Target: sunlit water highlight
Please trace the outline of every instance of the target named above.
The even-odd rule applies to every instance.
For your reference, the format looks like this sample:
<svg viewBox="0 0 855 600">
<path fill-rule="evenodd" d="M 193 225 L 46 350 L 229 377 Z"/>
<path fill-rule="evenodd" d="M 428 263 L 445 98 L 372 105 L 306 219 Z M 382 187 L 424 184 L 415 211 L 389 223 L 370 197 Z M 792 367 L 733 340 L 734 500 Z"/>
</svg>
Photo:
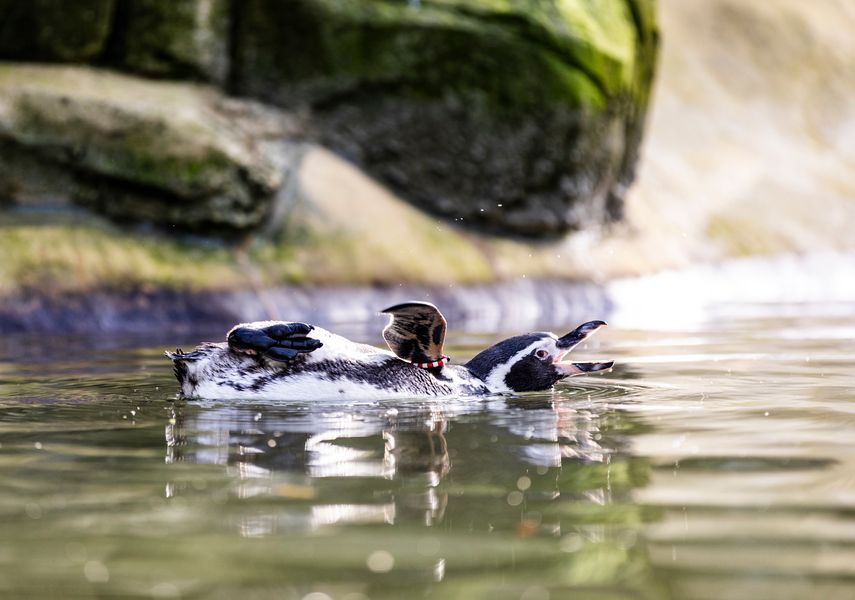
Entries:
<svg viewBox="0 0 855 600">
<path fill-rule="evenodd" d="M 839 300 L 830 304 L 743 304 L 664 330 L 614 325 L 578 353 L 618 360 L 613 373 L 573 381 L 551 393 L 433 403 L 408 400 L 377 403 L 245 403 L 175 401 L 175 384 L 161 348 L 198 339 L 4 339 L 0 347 L 0 597 L 255 598 L 333 599 L 432 598 L 851 598 L 855 593 L 855 339 L 855 304 Z M 450 353 L 460 360 L 500 336 L 452 333 Z"/>
</svg>

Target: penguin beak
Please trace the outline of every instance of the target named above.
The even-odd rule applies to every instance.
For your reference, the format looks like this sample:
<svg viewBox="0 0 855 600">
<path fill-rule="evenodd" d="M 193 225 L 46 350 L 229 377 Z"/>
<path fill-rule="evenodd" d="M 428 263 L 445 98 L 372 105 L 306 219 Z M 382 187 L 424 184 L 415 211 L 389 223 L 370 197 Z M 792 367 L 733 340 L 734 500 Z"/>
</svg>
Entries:
<svg viewBox="0 0 855 600">
<path fill-rule="evenodd" d="M 604 361 L 602 362 L 581 362 L 577 363 L 569 362 L 556 362 L 554 365 L 558 371 L 562 378 L 609 369 L 614 365 L 614 361 Z"/>
<path fill-rule="evenodd" d="M 568 352 L 582 341 L 599 329 L 608 325 L 603 321 L 596 320 L 584 323 L 572 331 L 558 339 L 557 346 L 562 349 Z"/>
<path fill-rule="evenodd" d="M 565 355 L 571 351 L 574 347 L 601 328 L 607 326 L 606 322 L 597 320 L 584 323 L 572 331 L 558 339 L 557 346 L 563 351 L 555 358 L 554 365 L 562 378 L 587 373 L 610 369 L 615 361 L 588 362 L 561 362 Z"/>
</svg>

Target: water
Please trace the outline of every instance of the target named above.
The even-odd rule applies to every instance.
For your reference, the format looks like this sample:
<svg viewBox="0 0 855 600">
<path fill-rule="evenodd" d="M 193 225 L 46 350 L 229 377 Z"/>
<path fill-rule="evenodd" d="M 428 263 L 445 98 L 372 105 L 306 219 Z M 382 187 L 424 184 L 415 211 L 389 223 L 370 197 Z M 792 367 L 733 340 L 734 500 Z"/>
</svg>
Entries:
<svg viewBox="0 0 855 600">
<path fill-rule="evenodd" d="M 303 402 L 276 404 L 176 401 L 174 381 L 161 349 L 197 341 L 197 335 L 163 339 L 63 339 L 5 338 L 0 350 L 0 598 L 274 598 L 355 600 L 393 598 L 491 598 L 523 600 L 650 598 L 848 598 L 855 596 L 855 379 L 855 303 L 732 305 L 693 323 L 681 320 L 666 331 L 615 324 L 577 352 L 588 358 L 616 358 L 615 372 L 573 381 L 551 393 L 433 403 L 416 401 L 345 404 Z M 450 353 L 461 360 L 498 336 L 452 333 Z"/>
</svg>

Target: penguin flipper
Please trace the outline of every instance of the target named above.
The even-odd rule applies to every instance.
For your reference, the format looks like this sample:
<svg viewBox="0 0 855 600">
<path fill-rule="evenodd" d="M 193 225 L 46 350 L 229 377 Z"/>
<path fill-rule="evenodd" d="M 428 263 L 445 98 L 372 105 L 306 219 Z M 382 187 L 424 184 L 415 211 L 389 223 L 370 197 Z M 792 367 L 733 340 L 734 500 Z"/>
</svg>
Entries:
<svg viewBox="0 0 855 600">
<path fill-rule="evenodd" d="M 416 363 L 426 363 L 440 360 L 443 356 L 443 347 L 447 324 L 446 320 L 435 305 L 424 302 L 409 302 L 390 307 L 380 312 L 391 315 L 390 321 L 383 331 L 383 337 L 389 347 L 399 358 Z"/>
<path fill-rule="evenodd" d="M 262 355 L 272 360 L 281 361 L 288 361 L 303 353 L 310 353 L 323 345 L 321 341 L 306 336 L 314 327 L 304 323 L 278 323 L 267 327 L 257 328 L 246 326 L 237 326 L 230 331 L 227 336 L 228 345 L 232 351 L 252 355 Z"/>
</svg>

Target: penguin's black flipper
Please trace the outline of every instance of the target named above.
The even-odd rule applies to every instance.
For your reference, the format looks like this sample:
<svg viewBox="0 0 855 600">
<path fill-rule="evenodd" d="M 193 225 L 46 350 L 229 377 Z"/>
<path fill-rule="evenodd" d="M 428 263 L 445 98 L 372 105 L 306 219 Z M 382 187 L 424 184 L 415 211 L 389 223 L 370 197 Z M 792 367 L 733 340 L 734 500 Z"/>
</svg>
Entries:
<svg viewBox="0 0 855 600">
<path fill-rule="evenodd" d="M 427 363 L 443 359 L 443 344 L 448 323 L 435 305 L 424 302 L 409 302 L 390 307 L 380 312 L 392 315 L 389 324 L 383 329 L 383 336 L 390 349 L 400 358 L 416 363 Z"/>
<path fill-rule="evenodd" d="M 261 354 L 273 360 L 286 361 L 295 358 L 298 354 L 311 352 L 323 345 L 319 340 L 305 336 L 314 328 L 304 323 L 278 323 L 267 327 L 257 328 L 246 326 L 237 326 L 230 331 L 227 336 L 228 345 L 232 351 L 253 355 Z"/>
<path fill-rule="evenodd" d="M 287 339 L 306 335 L 315 328 L 311 325 L 299 322 L 291 322 L 287 323 L 279 323 L 259 329 L 268 336 L 278 341 L 286 340 Z"/>
</svg>

